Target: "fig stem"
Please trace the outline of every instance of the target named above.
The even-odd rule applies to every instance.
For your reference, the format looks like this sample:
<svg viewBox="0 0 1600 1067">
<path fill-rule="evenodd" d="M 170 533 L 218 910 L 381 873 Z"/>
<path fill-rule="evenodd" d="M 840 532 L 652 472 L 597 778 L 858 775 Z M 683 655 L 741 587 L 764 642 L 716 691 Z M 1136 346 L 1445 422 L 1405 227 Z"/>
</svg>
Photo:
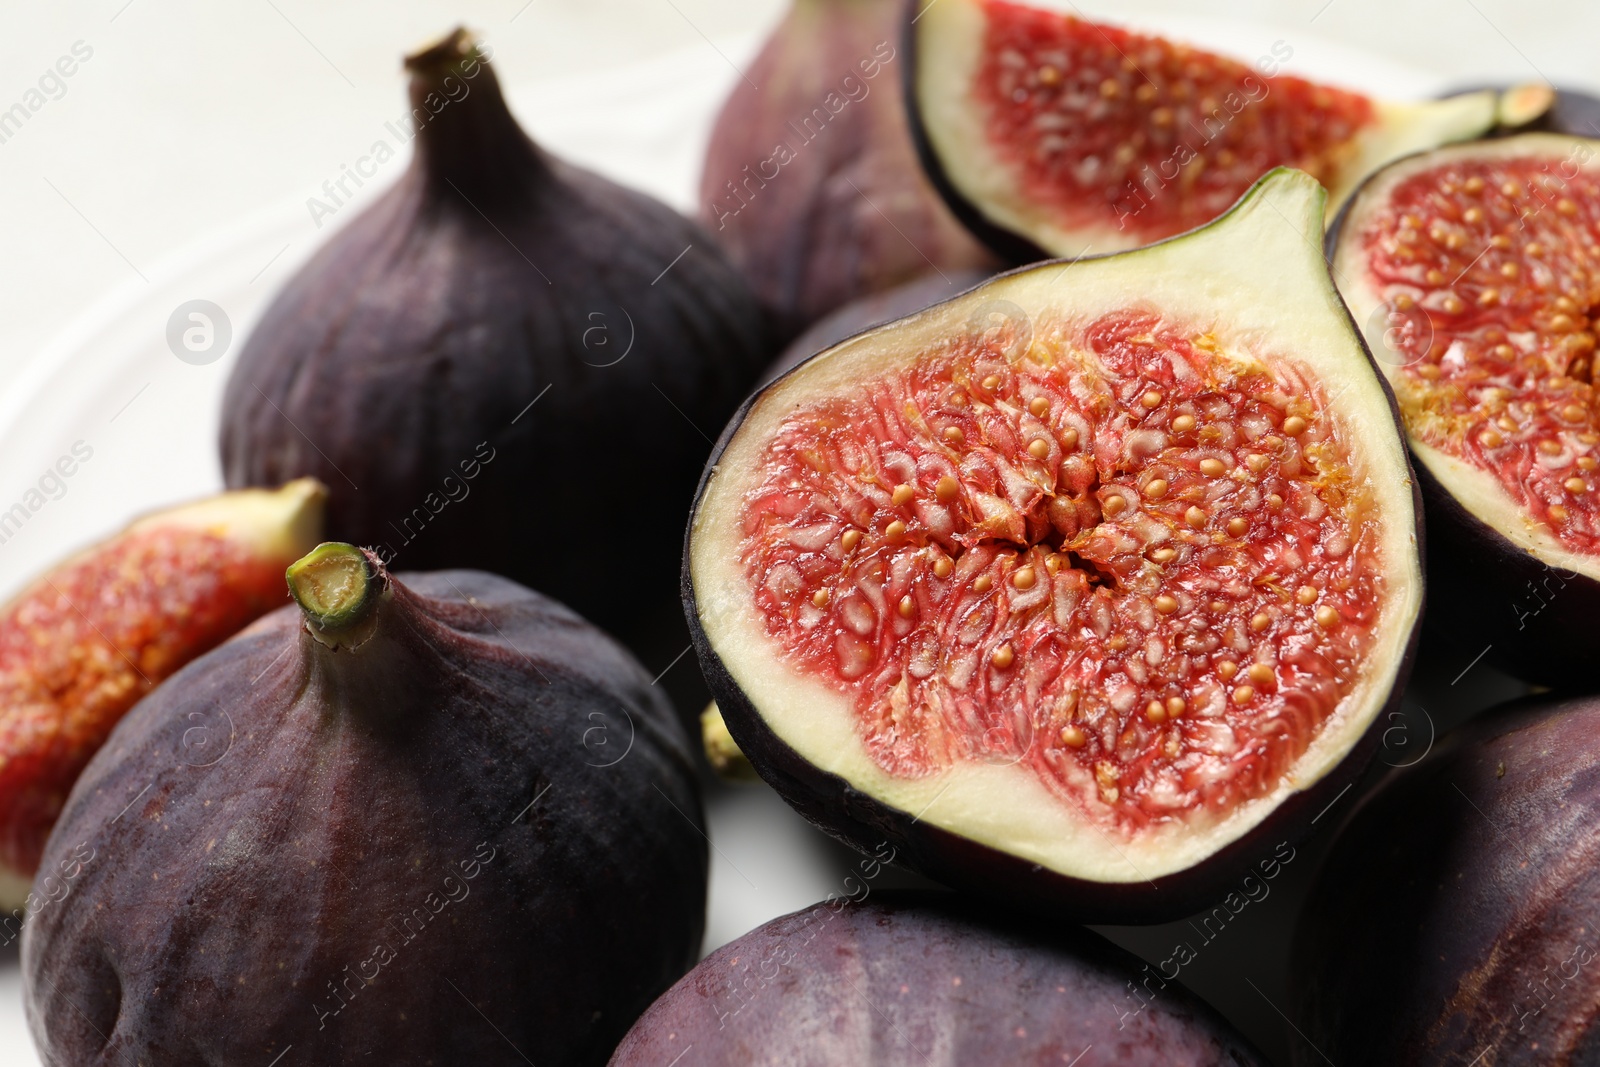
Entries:
<svg viewBox="0 0 1600 1067">
<path fill-rule="evenodd" d="M 310 627 L 316 632 L 331 633 L 347 630 L 364 620 L 376 601 L 381 579 L 371 566 L 365 553 L 354 545 L 340 542 L 324 542 L 287 568 L 286 577 L 290 592 L 302 610 Z"/>
</svg>

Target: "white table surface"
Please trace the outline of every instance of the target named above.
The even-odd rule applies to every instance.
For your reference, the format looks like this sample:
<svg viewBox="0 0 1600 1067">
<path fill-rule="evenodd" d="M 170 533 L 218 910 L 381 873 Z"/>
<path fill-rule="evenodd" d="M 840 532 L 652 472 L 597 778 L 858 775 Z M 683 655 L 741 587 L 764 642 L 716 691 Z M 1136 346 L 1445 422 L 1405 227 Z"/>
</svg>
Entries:
<svg viewBox="0 0 1600 1067">
<path fill-rule="evenodd" d="M 197 247 L 269 216 L 284 218 L 369 146 L 404 109 L 400 54 L 462 21 L 486 37 L 521 120 L 546 146 L 691 210 L 704 126 L 688 138 L 609 98 L 648 77 L 708 116 L 784 6 L 777 0 L 487 0 L 449 4 L 419 0 L 233 0 L 65 0 L 56 4 L 4 0 L 0 17 L 0 112 L 21 100 L 40 75 L 81 41 L 93 54 L 0 150 L 0 411 L 9 407 L 19 380 L 90 307 L 161 292 L 159 280 Z M 1370 0 L 1192 0 L 1186 4 L 1120 3 L 1109 9 L 1146 26 L 1189 25 L 1208 16 L 1264 23 L 1291 46 L 1343 45 L 1450 83 L 1546 80 L 1600 90 L 1600 3 L 1515 0 L 1436 0 L 1428 4 Z M 745 869 L 713 879 L 711 946 L 826 893 L 829 865 L 811 862 L 828 848 L 768 793 L 712 809 L 714 837 Z M 35 1063 L 22 1029 L 15 955 L 0 954 L 0 1065 Z M 0 454 L 0 499 L 15 499 L 34 478 L 32 468 Z M 286 234 L 285 262 L 305 255 L 323 236 L 306 213 Z M 0 560 L 0 587 L 12 587 L 23 567 L 19 557 Z M 681 76 L 687 68 L 716 70 L 721 89 Z M 127 508 L 119 498 L 93 524 L 111 528 Z M 584 123 L 597 105 L 608 118 L 604 131 Z M 640 146 L 650 146 L 651 167 L 637 167 Z M 758 899 L 740 889 L 740 881 L 764 887 Z M 1085 12 L 1104 15 L 1108 5 L 1084 3 Z M 384 170 L 391 180 L 404 164 L 397 159 Z"/>
</svg>

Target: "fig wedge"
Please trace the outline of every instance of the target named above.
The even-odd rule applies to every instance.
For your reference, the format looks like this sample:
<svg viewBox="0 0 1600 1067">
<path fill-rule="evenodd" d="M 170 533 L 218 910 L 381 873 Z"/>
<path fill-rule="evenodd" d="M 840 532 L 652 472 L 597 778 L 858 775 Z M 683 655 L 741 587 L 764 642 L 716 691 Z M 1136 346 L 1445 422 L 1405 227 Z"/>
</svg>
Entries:
<svg viewBox="0 0 1600 1067">
<path fill-rule="evenodd" d="M 0 903 L 9 911 L 24 901 L 46 839 L 76 778 L 127 710 L 165 678 L 286 600 L 282 570 L 320 539 L 325 488 L 306 477 L 272 490 L 239 490 L 166 510 L 141 518 L 119 534 L 58 564 L 0 608 Z"/>
<path fill-rule="evenodd" d="M 1600 140 L 1531 133 L 1419 154 L 1382 170 L 1361 188 L 1328 237 L 1338 286 L 1400 401 L 1432 531 L 1427 566 L 1439 599 L 1428 624 L 1463 669 L 1482 656 L 1523 679 L 1548 685 L 1589 687 L 1600 662 L 1600 635 L 1592 621 L 1600 607 L 1600 413 L 1596 413 L 1594 308 L 1600 303 Z"/>
<path fill-rule="evenodd" d="M 1281 40 L 1251 65 L 1155 36 L 1084 20 L 1058 4 L 1023 4 L 1002 0 L 941 0 L 922 6 L 910 29 L 913 126 L 929 172 L 958 215 L 993 246 L 1013 258 L 1033 258 L 1035 248 L 1058 257 L 1120 250 L 1184 232 L 1219 215 L 1267 170 L 1280 165 L 1306 170 L 1328 186 L 1330 216 L 1366 174 L 1394 158 L 1444 143 L 1478 137 L 1494 126 L 1500 114 L 1498 92 L 1480 91 L 1436 101 L 1391 103 L 1283 73 L 1294 48 Z"/>
<path fill-rule="evenodd" d="M 1265 176 L 1225 217 L 1193 233 L 1129 253 L 1023 269 L 820 353 L 753 397 L 724 432 L 699 490 L 685 552 L 684 596 L 702 667 L 733 737 L 759 773 L 807 818 L 862 849 L 887 839 L 909 866 L 946 883 L 1087 921 L 1153 921 L 1186 913 L 1220 895 L 1267 839 L 1295 836 L 1371 755 L 1380 718 L 1407 677 L 1422 595 L 1415 493 L 1392 400 L 1339 300 L 1319 251 L 1324 192 L 1308 174 L 1282 169 Z"/>
</svg>

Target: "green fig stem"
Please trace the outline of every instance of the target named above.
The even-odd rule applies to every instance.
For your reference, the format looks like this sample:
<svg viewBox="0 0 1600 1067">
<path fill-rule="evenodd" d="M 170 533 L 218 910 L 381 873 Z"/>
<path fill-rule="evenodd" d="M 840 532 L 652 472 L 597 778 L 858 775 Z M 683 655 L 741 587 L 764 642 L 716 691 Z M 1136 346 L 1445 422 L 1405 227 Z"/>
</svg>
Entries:
<svg viewBox="0 0 1600 1067">
<path fill-rule="evenodd" d="M 290 592 L 304 613 L 308 628 L 320 639 L 347 633 L 362 623 L 369 615 L 382 589 L 383 579 L 373 568 L 364 552 L 350 543 L 324 542 L 287 568 L 286 577 Z"/>
</svg>

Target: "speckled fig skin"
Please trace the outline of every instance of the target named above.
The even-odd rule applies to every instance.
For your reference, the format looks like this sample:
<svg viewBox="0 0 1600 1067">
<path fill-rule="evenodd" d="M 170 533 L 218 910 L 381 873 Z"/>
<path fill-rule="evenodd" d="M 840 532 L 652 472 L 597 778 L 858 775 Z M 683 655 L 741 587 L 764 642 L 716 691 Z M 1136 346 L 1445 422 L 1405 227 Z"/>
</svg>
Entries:
<svg viewBox="0 0 1600 1067">
<path fill-rule="evenodd" d="M 900 71 L 907 55 L 899 45 L 903 0 L 797 0 L 726 101 L 714 127 L 702 173 L 700 219 L 792 333 L 847 302 L 903 283 L 931 270 L 997 269 L 1002 263 L 968 234 L 924 176 L 908 133 Z M 766 164 L 781 143 L 794 153 L 789 162 Z M 815 108 L 828 117 L 826 124 L 802 126 Z M 868 78 L 859 64 L 877 71 Z"/>
<path fill-rule="evenodd" d="M 79 781 L 47 849 L 39 889 L 50 900 L 29 918 L 22 938 L 27 1016 L 48 1067 L 144 1064 L 185 1067 L 276 1061 L 336 1064 L 600 1064 L 650 1000 L 694 963 L 702 935 L 708 862 L 698 793 L 682 728 L 646 672 L 619 646 L 560 604 L 481 571 L 447 571 L 388 580 L 364 642 L 334 650 L 316 640 L 297 606 L 278 611 L 176 675 L 135 708 Z"/>
<path fill-rule="evenodd" d="M 1600 700 L 1588 698 L 1567 703 L 1524 701 L 1490 714 L 1442 740 L 1435 752 L 1414 767 L 1398 772 L 1352 815 L 1320 871 L 1297 932 L 1292 969 L 1300 1029 L 1315 1048 L 1300 1047 L 1296 1063 L 1388 1065 L 1478 1064 L 1487 1067 L 1586 1065 L 1600 1061 L 1600 986 L 1593 980 L 1600 958 L 1600 779 L 1596 771 L 1596 738 L 1600 736 Z"/>
<path fill-rule="evenodd" d="M 658 671 L 685 646 L 670 578 L 692 488 L 713 436 L 777 350 L 754 292 L 703 229 L 658 202 L 548 155 L 528 139 L 505 106 L 493 72 L 463 32 L 409 59 L 411 106 L 424 115 L 447 101 L 416 133 L 414 160 L 391 189 L 336 234 L 286 286 L 249 336 L 225 392 L 220 453 L 228 486 L 276 484 L 298 474 L 315 474 L 330 487 L 328 530 L 410 570 L 467 566 L 505 575 L 553 596 L 624 640 Z"/>
<path fill-rule="evenodd" d="M 1600 614 L 1600 582 L 1575 572 L 1555 568 L 1530 555 L 1461 504 L 1413 454 L 1412 468 L 1418 485 L 1428 537 L 1424 547 L 1429 603 L 1423 626 L 1427 655 L 1446 658 L 1464 670 L 1479 656 L 1517 678 L 1537 684 L 1580 691 L 1592 687 L 1596 669 L 1600 667 L 1600 632 L 1592 624 Z M 1361 196 L 1359 187 L 1329 226 L 1324 248 L 1331 263 L 1348 218 L 1349 209 Z"/>
<path fill-rule="evenodd" d="M 612 1067 L 663 1067 L 693 1047 L 692 1062 L 710 1067 L 837 1067 L 926 1067 L 928 1063 L 1166 1067 L 1265 1067 L 1267 1061 L 1214 1012 L 1176 982 L 1165 982 L 1130 955 L 1086 930 L 1003 925 L 990 910 L 951 894 L 872 891 L 866 884 L 845 896 L 773 921 L 716 951 L 657 1001 L 628 1034 L 611 1062 Z"/>
</svg>

